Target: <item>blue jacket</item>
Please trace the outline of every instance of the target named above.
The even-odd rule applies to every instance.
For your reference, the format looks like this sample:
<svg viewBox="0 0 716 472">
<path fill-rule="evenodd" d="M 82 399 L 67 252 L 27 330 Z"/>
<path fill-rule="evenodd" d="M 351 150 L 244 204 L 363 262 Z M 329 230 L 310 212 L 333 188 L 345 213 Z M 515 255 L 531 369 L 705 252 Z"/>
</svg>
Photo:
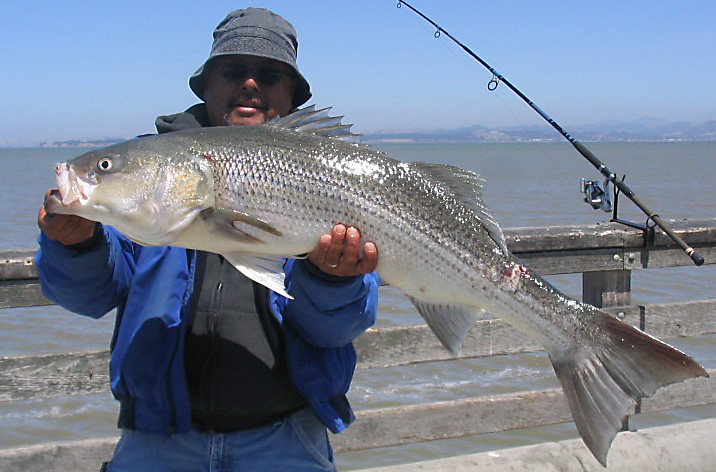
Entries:
<svg viewBox="0 0 716 472">
<path fill-rule="evenodd" d="M 184 371 L 184 341 L 194 281 L 195 251 L 174 247 L 143 247 L 132 242 L 110 227 L 103 227 L 98 241 L 86 247 L 64 246 L 40 234 L 36 262 L 43 292 L 49 299 L 75 313 L 97 318 L 116 308 L 116 323 L 111 345 L 110 376 L 112 393 L 121 403 L 119 425 L 159 434 L 188 431 L 190 424 L 190 406 Z M 337 433 L 345 429 L 355 418 L 345 395 L 351 382 L 356 362 L 356 355 L 351 342 L 375 322 L 379 278 L 376 274 L 333 280 L 315 275 L 304 260 L 287 260 L 284 266 L 287 290 L 295 297 L 290 300 L 271 292 L 270 307 L 285 332 L 290 375 L 295 386 L 330 430 Z"/>
</svg>

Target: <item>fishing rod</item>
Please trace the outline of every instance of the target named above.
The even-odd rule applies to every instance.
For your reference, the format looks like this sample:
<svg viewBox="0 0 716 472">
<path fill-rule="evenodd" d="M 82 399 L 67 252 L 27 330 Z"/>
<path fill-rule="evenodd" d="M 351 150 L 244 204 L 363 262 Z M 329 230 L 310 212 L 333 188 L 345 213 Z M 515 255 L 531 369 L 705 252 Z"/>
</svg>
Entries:
<svg viewBox="0 0 716 472">
<path fill-rule="evenodd" d="M 583 144 L 574 138 L 553 119 L 501 74 L 465 45 L 431 19 L 410 4 L 402 0 L 398 0 L 397 7 L 405 6 L 436 28 L 435 37 L 439 38 L 442 33 L 459 46 L 469 55 L 492 73 L 493 77 L 488 83 L 487 90 L 494 91 L 501 81 L 516 94 L 556 130 L 584 157 L 605 177 L 607 182 L 611 182 L 619 192 L 624 194 L 652 221 L 666 233 L 675 243 L 679 245 L 692 260 L 696 266 L 704 265 L 704 258 L 691 247 L 662 220 L 659 215 L 650 210 L 621 179 L 620 179 Z"/>
</svg>

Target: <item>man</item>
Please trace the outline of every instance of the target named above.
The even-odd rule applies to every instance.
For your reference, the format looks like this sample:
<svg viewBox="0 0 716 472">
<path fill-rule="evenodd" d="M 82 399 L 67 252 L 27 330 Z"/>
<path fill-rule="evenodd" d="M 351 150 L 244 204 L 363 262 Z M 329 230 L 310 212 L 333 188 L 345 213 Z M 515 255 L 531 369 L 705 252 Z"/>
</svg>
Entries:
<svg viewBox="0 0 716 472">
<path fill-rule="evenodd" d="M 38 215 L 40 249 L 36 259 L 44 294 L 57 303 L 80 314 L 97 317 L 117 308 L 117 320 L 112 342 L 110 373 L 112 391 L 121 404 L 119 422 L 123 434 L 111 462 L 105 466 L 108 471 L 179 471 L 212 470 L 273 471 L 336 470 L 325 428 L 340 433 L 354 418 L 345 396 L 357 360 L 351 342 L 375 321 L 378 278 L 373 271 L 377 262 L 377 249 L 370 241 L 361 246 L 359 230 L 338 224 L 318 241 L 316 248 L 304 259 L 286 261 L 286 287 L 295 299 L 290 301 L 245 278 L 220 256 L 172 247 L 140 247 L 110 228 L 75 216 L 48 215 L 42 207 Z M 309 85 L 296 66 L 297 39 L 293 26 L 268 10 L 250 8 L 231 12 L 216 28 L 210 56 L 190 79 L 190 87 L 203 102 L 182 113 L 157 118 L 157 130 L 164 132 L 203 126 L 259 125 L 304 104 L 311 96 Z"/>
</svg>

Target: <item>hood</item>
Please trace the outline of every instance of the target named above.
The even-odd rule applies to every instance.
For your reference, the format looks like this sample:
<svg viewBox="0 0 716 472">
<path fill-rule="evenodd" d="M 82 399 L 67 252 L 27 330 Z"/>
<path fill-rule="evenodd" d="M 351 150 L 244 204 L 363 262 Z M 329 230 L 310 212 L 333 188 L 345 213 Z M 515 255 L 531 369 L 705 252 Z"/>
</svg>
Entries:
<svg viewBox="0 0 716 472">
<path fill-rule="evenodd" d="M 156 118 L 155 123 L 157 130 L 160 134 L 176 131 L 204 127 L 208 127 L 208 119 L 205 104 L 201 103 L 193 106 L 183 112 L 169 115 L 163 115 Z"/>
</svg>

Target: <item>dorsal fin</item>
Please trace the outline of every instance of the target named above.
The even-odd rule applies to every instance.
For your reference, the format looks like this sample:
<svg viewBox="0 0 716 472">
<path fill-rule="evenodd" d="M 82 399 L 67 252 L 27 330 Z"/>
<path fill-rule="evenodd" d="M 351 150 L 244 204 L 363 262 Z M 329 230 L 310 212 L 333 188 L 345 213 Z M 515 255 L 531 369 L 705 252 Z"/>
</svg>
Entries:
<svg viewBox="0 0 716 472">
<path fill-rule="evenodd" d="M 341 121 L 344 116 L 329 116 L 330 107 L 316 110 L 315 105 L 311 105 L 302 109 L 297 110 L 284 117 L 277 117 L 268 122 L 267 125 L 277 127 L 312 133 L 321 136 L 326 136 L 348 141 L 355 141 L 360 135 L 350 131 L 352 124 L 343 124 Z"/>
<path fill-rule="evenodd" d="M 451 193 L 477 216 L 483 224 L 491 237 L 500 247 L 507 254 L 507 249 L 504 235 L 499 225 L 482 200 L 482 196 L 485 180 L 477 173 L 451 165 L 416 162 L 409 164 L 419 171 L 444 184 L 447 191 Z"/>
</svg>

